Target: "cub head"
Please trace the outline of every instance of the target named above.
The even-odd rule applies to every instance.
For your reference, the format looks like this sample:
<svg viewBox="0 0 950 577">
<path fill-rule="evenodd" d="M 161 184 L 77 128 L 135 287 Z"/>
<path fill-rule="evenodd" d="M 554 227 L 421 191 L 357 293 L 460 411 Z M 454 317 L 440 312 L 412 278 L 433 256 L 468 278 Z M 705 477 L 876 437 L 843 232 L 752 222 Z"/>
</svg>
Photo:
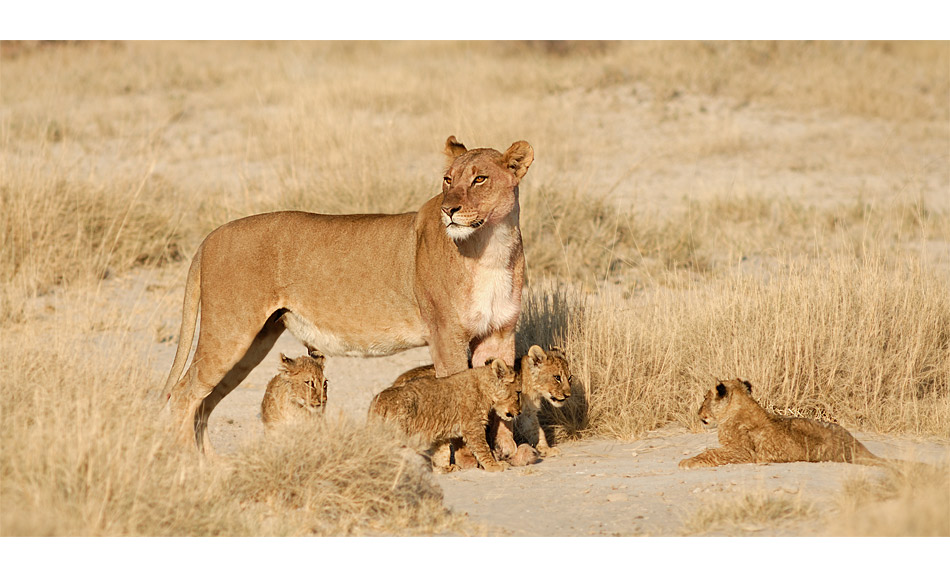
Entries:
<svg viewBox="0 0 950 577">
<path fill-rule="evenodd" d="M 698 414 L 704 424 L 711 424 L 725 421 L 747 401 L 751 399 L 751 383 L 745 380 L 737 379 L 726 381 L 719 381 L 708 390 Z"/>
<path fill-rule="evenodd" d="M 293 359 L 281 354 L 281 360 L 280 373 L 283 378 L 290 383 L 292 397 L 304 400 L 304 407 L 324 412 L 327 399 L 328 382 L 324 375 L 325 356 L 319 355 L 307 355 Z"/>
<path fill-rule="evenodd" d="M 505 420 L 511 420 L 521 413 L 521 389 L 515 371 L 499 358 L 490 361 L 491 374 L 494 381 L 492 388 L 492 406 L 498 416 Z"/>
<path fill-rule="evenodd" d="M 448 235 L 455 241 L 464 240 L 481 227 L 501 222 L 518 209 L 518 185 L 534 158 L 533 149 L 526 141 L 514 142 L 504 154 L 490 148 L 468 149 L 451 135 L 446 142 L 445 152 L 449 160 L 443 179 L 442 192 L 441 219 Z"/>
<path fill-rule="evenodd" d="M 555 407 L 561 407 L 571 395 L 572 376 L 566 359 L 561 351 L 555 348 L 545 352 L 539 345 L 532 345 L 522 363 L 522 371 L 528 371 L 528 378 L 523 381 L 530 384 L 531 391 L 526 390 L 525 393 L 539 394 Z"/>
</svg>

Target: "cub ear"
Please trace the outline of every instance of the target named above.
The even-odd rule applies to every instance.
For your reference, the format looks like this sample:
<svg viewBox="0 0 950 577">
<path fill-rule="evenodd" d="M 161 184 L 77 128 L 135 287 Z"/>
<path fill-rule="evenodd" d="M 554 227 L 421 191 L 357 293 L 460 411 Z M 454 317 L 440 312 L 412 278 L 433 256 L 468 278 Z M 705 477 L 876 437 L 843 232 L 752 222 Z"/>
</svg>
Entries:
<svg viewBox="0 0 950 577">
<path fill-rule="evenodd" d="M 721 398 L 725 397 L 727 393 L 727 389 L 724 383 L 720 382 L 719 382 L 716 387 L 717 395 L 720 399 Z"/>
<path fill-rule="evenodd" d="M 467 148 L 461 143 L 457 141 L 454 135 L 451 135 L 446 141 L 444 153 L 448 156 L 450 161 L 467 152 Z"/>
<path fill-rule="evenodd" d="M 504 167 L 512 171 L 516 178 L 520 180 L 524 176 L 534 159 L 534 154 L 533 149 L 529 143 L 525 141 L 517 141 L 510 146 L 503 156 L 503 163 Z"/>
<path fill-rule="evenodd" d="M 545 361 L 547 357 L 546 353 L 540 346 L 536 345 L 532 345 L 529 349 L 528 354 L 529 359 L 533 365 L 539 365 Z"/>
<path fill-rule="evenodd" d="M 507 374 L 509 370 L 504 360 L 502 359 L 494 359 L 491 364 L 492 371 L 496 377 L 496 378 L 501 379 Z"/>
<path fill-rule="evenodd" d="M 752 391 L 752 383 L 747 380 L 741 380 L 740 378 L 740 382 L 746 387 L 748 393 L 751 395 Z"/>
<path fill-rule="evenodd" d="M 294 367 L 296 361 L 292 358 L 288 357 L 282 353 L 280 355 L 280 360 L 281 364 L 280 371 L 286 371 Z"/>
</svg>

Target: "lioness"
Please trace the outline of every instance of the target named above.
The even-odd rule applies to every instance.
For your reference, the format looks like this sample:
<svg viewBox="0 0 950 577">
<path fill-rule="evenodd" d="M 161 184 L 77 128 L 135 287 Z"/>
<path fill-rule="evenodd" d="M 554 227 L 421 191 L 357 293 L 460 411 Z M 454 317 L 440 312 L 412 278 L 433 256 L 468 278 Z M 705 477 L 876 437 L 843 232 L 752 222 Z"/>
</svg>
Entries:
<svg viewBox="0 0 950 577">
<path fill-rule="evenodd" d="M 469 352 L 476 367 L 492 357 L 514 362 L 514 331 L 519 316 L 524 272 L 524 258 L 519 220 L 519 184 L 534 159 L 533 148 L 525 141 L 514 142 L 504 153 L 485 148 L 470 150 L 450 136 L 444 146 L 448 159 L 440 193 L 425 203 L 418 212 L 393 215 L 325 215 L 291 211 L 261 214 L 229 222 L 209 234 L 197 250 L 188 273 L 177 353 L 165 385 L 166 400 L 184 443 L 196 442 L 201 449 L 211 450 L 206 437 L 207 419 L 214 408 L 263 359 L 285 327 L 311 350 L 319 349 L 328 355 L 381 356 L 428 344 L 437 375 L 446 376 L 469 368 Z M 196 327 L 200 306 L 201 320 L 194 359 L 182 377 Z"/>
<path fill-rule="evenodd" d="M 430 455 L 440 446 L 456 438 L 462 438 L 470 448 L 478 462 L 486 471 L 500 471 L 506 469 L 506 464 L 497 462 L 488 446 L 485 433 L 492 409 L 503 419 L 510 421 L 520 413 L 520 392 L 515 372 L 501 359 L 495 359 L 490 365 L 473 368 L 439 379 L 433 375 L 421 376 L 381 391 L 370 403 L 369 416 L 375 415 L 395 423 L 408 435 L 417 435 L 427 444 Z"/>
<path fill-rule="evenodd" d="M 699 455 L 681 461 L 678 467 L 686 469 L 740 463 L 758 463 L 807 461 L 811 462 L 832 461 L 871 465 L 882 465 L 888 461 L 874 455 L 840 425 L 810 419 L 785 417 L 769 414 L 751 396 L 751 382 L 734 379 L 729 381 L 719 381 L 707 393 L 698 413 L 704 423 L 718 422 L 718 438 L 722 447 L 707 450 Z"/>
<path fill-rule="evenodd" d="M 281 354 L 281 368 L 268 384 L 261 405 L 262 422 L 268 426 L 291 420 L 297 417 L 324 413 L 326 405 L 328 383 L 324 376 L 325 357 L 321 355 L 306 355 L 293 359 Z"/>
<path fill-rule="evenodd" d="M 515 421 L 515 429 L 523 432 L 530 441 L 536 433 L 538 440 L 536 445 L 540 456 L 556 456 L 560 451 L 548 444 L 545 433 L 538 420 L 542 400 L 547 400 L 553 407 L 561 407 L 571 395 L 571 387 L 572 377 L 565 356 L 559 349 L 553 348 L 547 351 L 536 345 L 532 345 L 526 355 L 516 361 L 514 369 L 522 392 L 521 401 L 521 413 Z M 398 377 L 393 386 L 399 386 L 422 377 L 431 377 L 435 374 L 433 365 L 428 365 L 409 370 Z M 529 454 L 520 459 L 521 463 L 526 459 L 533 463 Z"/>
</svg>

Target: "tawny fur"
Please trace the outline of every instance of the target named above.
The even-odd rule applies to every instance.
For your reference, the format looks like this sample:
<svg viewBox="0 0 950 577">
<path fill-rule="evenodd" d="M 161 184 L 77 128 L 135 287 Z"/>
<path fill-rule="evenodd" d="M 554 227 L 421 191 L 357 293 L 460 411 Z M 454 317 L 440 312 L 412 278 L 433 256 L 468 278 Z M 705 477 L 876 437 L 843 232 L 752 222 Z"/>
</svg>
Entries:
<svg viewBox="0 0 950 577">
<path fill-rule="evenodd" d="M 268 384 L 261 405 L 262 422 L 268 426 L 316 415 L 323 415 L 327 400 L 327 381 L 324 375 L 325 357 L 306 355 L 293 359 L 281 354 L 281 368 Z"/>
<path fill-rule="evenodd" d="M 438 375 L 446 376 L 469 368 L 469 353 L 476 366 L 493 357 L 514 363 L 514 333 L 520 311 L 524 271 L 524 257 L 520 227 L 519 184 L 535 157 L 530 144 L 518 140 L 504 152 L 483 148 L 468 150 L 451 136 L 444 147 L 449 162 L 443 175 L 442 191 L 424 204 L 418 212 L 393 215 L 324 215 L 292 211 L 256 215 L 233 221 L 211 232 L 198 248 L 187 277 L 178 349 L 165 386 L 169 409 L 182 441 L 210 451 L 206 434 L 207 420 L 216 405 L 262 360 L 286 328 L 311 350 L 318 349 L 328 355 L 381 356 L 420 346 L 428 346 Z M 183 375 L 200 315 L 194 360 Z"/>
<path fill-rule="evenodd" d="M 886 465 L 888 461 L 874 455 L 845 429 L 839 425 L 810 419 L 778 416 L 766 412 L 751 396 L 751 383 L 738 379 L 717 382 L 707 393 L 698 414 L 704 423 L 718 422 L 718 437 L 721 447 L 707 450 L 699 455 L 681 461 L 678 466 L 685 469 L 744 463 L 780 463 L 802 461 L 814 462 L 831 461 L 870 465 Z"/>
<path fill-rule="evenodd" d="M 492 409 L 503 419 L 510 420 L 520 413 L 520 393 L 515 373 L 502 359 L 495 359 L 491 365 L 478 367 L 441 378 L 430 375 L 403 381 L 380 392 L 371 402 L 369 413 L 394 423 L 408 435 L 417 435 L 428 447 L 430 454 L 444 444 L 461 437 L 471 449 L 480 465 L 488 471 L 504 471 L 506 464 L 497 462 L 489 449 L 485 433 Z"/>
<path fill-rule="evenodd" d="M 544 431 L 540 424 L 538 417 L 542 401 L 547 400 L 553 407 L 561 407 L 571 395 L 572 376 L 566 358 L 560 350 L 553 348 L 547 351 L 536 345 L 532 345 L 526 355 L 515 362 L 515 370 L 521 391 L 521 413 L 515 421 L 514 427 L 529 441 L 537 435 L 537 451 L 533 452 L 519 446 L 517 451 L 510 454 L 507 461 L 515 467 L 536 462 L 538 453 L 542 456 L 553 456 L 559 454 L 559 450 L 549 445 Z M 400 386 L 415 379 L 434 376 L 434 368 L 431 364 L 409 370 L 398 377 L 393 386 Z"/>
</svg>

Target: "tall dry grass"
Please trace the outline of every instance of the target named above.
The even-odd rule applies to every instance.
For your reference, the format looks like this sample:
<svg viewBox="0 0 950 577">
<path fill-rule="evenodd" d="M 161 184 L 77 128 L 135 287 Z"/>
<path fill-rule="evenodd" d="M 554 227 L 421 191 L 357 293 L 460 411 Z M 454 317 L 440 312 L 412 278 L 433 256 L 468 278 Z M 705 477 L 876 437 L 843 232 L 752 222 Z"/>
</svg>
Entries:
<svg viewBox="0 0 950 577">
<path fill-rule="evenodd" d="M 470 534 L 479 530 L 445 511 L 439 486 L 417 454 L 405 448 L 397 435 L 381 425 L 328 418 L 289 426 L 263 438 L 249 437 L 236 452 L 207 459 L 177 446 L 156 396 L 166 367 L 152 364 L 156 307 L 165 306 L 158 295 L 143 288 L 139 296 L 129 301 L 79 290 L 48 301 L 50 311 L 26 325 L 7 327 L 0 336 L 0 447 L 0 532 L 5 536 L 215 536 Z"/>
<path fill-rule="evenodd" d="M 264 439 L 249 440 L 237 453 L 206 460 L 177 447 L 157 414 L 158 401 L 147 396 L 145 383 L 157 383 L 161 376 L 142 369 L 141 354 L 130 347 L 111 346 L 97 354 L 81 342 L 95 335 L 77 333 L 74 342 L 45 342 L 37 337 L 14 348 L 4 341 L 4 363 L 0 373 L 0 394 L 4 400 L 0 420 L 0 531 L 5 536 L 223 536 L 468 534 L 475 530 L 444 510 L 440 487 L 412 451 L 407 451 L 393 433 L 376 425 L 326 419 L 285 428 Z"/>
<path fill-rule="evenodd" d="M 733 277 L 697 284 L 685 280 L 680 289 L 659 289 L 630 299 L 602 294 L 596 298 L 542 287 L 526 301 L 525 334 L 544 333 L 566 349 L 577 380 L 579 405 L 553 415 L 566 434 L 582 433 L 630 439 L 670 421 L 697 427 L 696 410 L 707 387 L 717 378 L 743 377 L 752 381 L 754 395 L 766 408 L 832 420 L 860 430 L 946 437 L 950 431 L 950 304 L 945 279 L 912 260 L 892 266 L 873 256 L 857 260 L 839 255 L 824 261 L 790 260 L 774 270 L 745 272 L 737 267 Z M 568 317 L 556 322 L 546 319 L 551 315 Z M 562 303 L 558 311 L 551 311 L 551 302 Z"/>
</svg>

